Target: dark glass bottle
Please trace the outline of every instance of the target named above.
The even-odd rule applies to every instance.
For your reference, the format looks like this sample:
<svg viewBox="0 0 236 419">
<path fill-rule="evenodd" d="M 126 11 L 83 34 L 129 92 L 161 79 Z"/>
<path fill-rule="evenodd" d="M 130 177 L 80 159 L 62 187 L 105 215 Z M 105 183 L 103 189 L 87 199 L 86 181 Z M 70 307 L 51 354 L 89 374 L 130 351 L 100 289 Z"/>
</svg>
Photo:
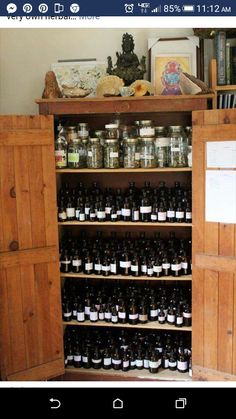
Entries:
<svg viewBox="0 0 236 419">
<path fill-rule="evenodd" d="M 139 319 L 138 308 L 136 303 L 134 302 L 136 301 L 132 301 L 129 306 L 128 315 L 128 319 L 130 324 L 134 325 L 138 324 Z"/>
<path fill-rule="evenodd" d="M 129 354 L 130 356 L 130 368 L 131 370 L 136 369 L 136 358 L 135 353 L 133 349 L 131 349 Z"/>
<path fill-rule="evenodd" d="M 111 221 L 114 222 L 118 221 L 117 211 L 117 207 L 114 205 L 112 205 L 111 209 L 110 218 L 111 216 Z"/>
<path fill-rule="evenodd" d="M 157 204 L 154 203 L 152 207 L 152 212 L 150 218 L 152 223 L 153 222 L 157 222 L 158 220 L 158 211 Z"/>
<path fill-rule="evenodd" d="M 72 307 L 72 319 L 75 320 L 77 319 L 77 312 L 78 302 L 76 297 L 73 298 Z"/>
<path fill-rule="evenodd" d="M 74 345 L 74 349 L 73 353 L 74 351 L 73 360 L 73 364 L 75 368 L 81 368 L 82 366 L 82 356 L 80 346 L 78 341 L 76 340 L 75 344 Z"/>
<path fill-rule="evenodd" d="M 181 271 L 182 267 L 181 264 L 181 260 L 178 256 L 177 253 L 175 253 L 172 260 L 171 265 L 171 275 L 175 277 L 177 277 L 181 276 Z"/>
<path fill-rule="evenodd" d="M 75 207 L 71 197 L 68 197 L 66 208 L 66 211 L 67 221 L 73 221 L 75 218 Z"/>
<path fill-rule="evenodd" d="M 102 264 L 101 255 L 99 251 L 98 251 L 95 256 L 94 261 L 94 266 L 93 264 L 94 272 L 97 275 L 101 275 L 102 273 Z"/>
<path fill-rule="evenodd" d="M 84 212 L 85 216 L 85 220 L 88 221 L 90 220 L 90 213 L 91 205 L 88 197 L 85 198 Z"/>
<path fill-rule="evenodd" d="M 175 326 L 178 327 L 182 327 L 183 325 L 183 313 L 180 305 L 179 304 L 176 310 L 175 317 Z"/>
<path fill-rule="evenodd" d="M 166 218 L 167 222 L 174 222 L 176 221 L 175 216 L 175 207 L 173 201 L 170 201 L 167 209 L 167 216 Z"/>
<path fill-rule="evenodd" d="M 96 369 L 100 369 L 102 366 L 102 358 L 101 353 L 98 347 L 96 346 L 93 352 L 91 359 L 91 363 L 93 368 Z"/>
<path fill-rule="evenodd" d="M 103 276 L 109 276 L 110 274 L 110 259 L 106 256 L 104 256 L 102 264 L 102 272 Z"/>
<path fill-rule="evenodd" d="M 82 303 L 78 303 L 77 306 L 77 321 L 80 322 L 84 322 L 85 320 L 85 316 L 84 305 Z"/>
<path fill-rule="evenodd" d="M 68 254 L 68 250 L 66 249 L 65 248 L 62 252 L 60 259 L 60 271 L 64 273 L 68 273 L 71 272 L 71 259 L 69 255 Z"/>
<path fill-rule="evenodd" d="M 127 317 L 126 308 L 124 300 L 123 299 L 120 303 L 118 310 L 118 319 L 119 323 L 125 324 L 127 321 Z"/>
<path fill-rule="evenodd" d="M 100 202 L 98 206 L 97 213 L 97 218 L 99 222 L 105 222 L 106 220 L 105 208 L 102 202 Z"/>
<path fill-rule="evenodd" d="M 120 274 L 126 276 L 128 276 L 130 273 L 131 262 L 130 259 L 128 252 L 125 251 L 121 253 L 120 259 L 120 263 L 119 261 L 120 269 Z"/>
<path fill-rule="evenodd" d="M 91 300 L 90 295 L 88 292 L 87 295 L 85 297 L 84 304 L 85 318 L 86 320 L 90 320 L 90 316 Z"/>
<path fill-rule="evenodd" d="M 137 204 L 134 202 L 132 206 L 132 222 L 138 222 L 140 218 L 139 208 Z"/>
<path fill-rule="evenodd" d="M 89 275 L 93 273 L 93 260 L 91 255 L 89 251 L 87 251 L 85 256 L 84 259 L 84 273 L 87 275 Z"/>
<path fill-rule="evenodd" d="M 147 276 L 152 277 L 154 273 L 153 267 L 153 263 L 151 259 L 148 259 L 147 264 Z"/>
<path fill-rule="evenodd" d="M 176 356 L 173 349 L 171 349 L 169 357 L 169 368 L 171 371 L 175 371 L 177 368 L 177 363 Z"/>
<path fill-rule="evenodd" d="M 168 308 L 167 313 L 167 323 L 171 325 L 175 325 L 175 311 L 173 306 L 171 304 Z"/>
<path fill-rule="evenodd" d="M 79 222 L 84 222 L 85 220 L 85 211 L 83 203 L 81 203 L 79 209 Z"/>
<path fill-rule="evenodd" d="M 116 201 L 117 217 L 117 221 L 121 221 L 122 217 L 122 214 L 121 201 L 116 200 L 118 201 Z"/>
<path fill-rule="evenodd" d="M 154 295 L 152 298 L 151 296 L 151 300 L 149 310 L 149 320 L 152 321 L 157 321 L 158 317 L 158 308 L 156 300 Z"/>
<path fill-rule="evenodd" d="M 143 276 L 147 275 L 147 259 L 145 255 L 143 255 L 140 259 L 141 271 L 141 275 Z"/>
<path fill-rule="evenodd" d="M 144 357 L 142 352 L 142 348 L 140 347 L 139 346 L 137 350 L 136 361 L 136 368 L 139 370 L 143 369 L 144 365 Z"/>
<path fill-rule="evenodd" d="M 125 372 L 129 370 L 130 365 L 130 361 L 129 356 L 127 352 L 128 351 L 123 351 L 122 358 L 122 371 L 124 371 Z"/>
<path fill-rule="evenodd" d="M 106 306 L 105 311 L 105 321 L 107 322 L 111 322 L 112 314 L 110 305 L 109 302 Z"/>
<path fill-rule="evenodd" d="M 74 352 L 72 346 L 72 345 L 70 342 L 67 347 L 67 366 L 73 366 L 74 360 Z"/>
<path fill-rule="evenodd" d="M 162 270 L 163 276 L 169 276 L 170 274 L 170 263 L 169 259 L 167 255 L 167 252 L 163 252 L 162 265 Z"/>
<path fill-rule="evenodd" d="M 181 258 L 181 274 L 184 275 L 188 275 L 189 273 L 189 262 L 188 258 L 186 254 L 186 252 L 184 252 Z"/>
<path fill-rule="evenodd" d="M 131 221 L 131 207 L 130 202 L 128 197 L 126 197 L 123 204 L 122 209 L 122 217 L 123 221 Z"/>
<path fill-rule="evenodd" d="M 71 304 L 69 300 L 65 300 L 63 303 L 63 321 L 68 322 L 70 322 L 72 319 L 72 309 Z"/>
<path fill-rule="evenodd" d="M 164 324 L 166 320 L 166 317 L 164 309 L 162 305 L 160 305 L 160 307 L 158 315 L 158 321 L 160 324 Z"/>
<path fill-rule="evenodd" d="M 110 350 L 109 348 L 105 348 L 103 355 L 102 365 L 103 369 L 107 369 L 105 370 L 111 369 L 112 365 L 112 360 Z"/>
<path fill-rule="evenodd" d="M 107 198 L 105 205 L 105 211 L 106 221 L 111 221 L 111 214 L 112 206 L 111 202 L 109 198 Z"/>
<path fill-rule="evenodd" d="M 146 349 L 144 357 L 144 369 L 149 370 L 150 360 L 150 356 L 149 349 Z"/>
<path fill-rule="evenodd" d="M 130 271 L 131 269 L 131 275 L 134 276 L 140 276 L 140 266 L 138 254 L 135 252 L 134 251 L 133 256 L 131 262 L 131 266 Z"/>
<path fill-rule="evenodd" d="M 144 324 L 148 322 L 148 311 L 147 304 L 146 304 L 144 299 L 143 299 L 140 305 L 139 310 L 139 323 Z"/>
<path fill-rule="evenodd" d="M 90 367 L 91 369 L 91 354 L 89 349 L 88 346 L 85 346 L 84 350 L 82 352 L 82 362 L 83 368 L 89 369 Z"/>
<path fill-rule="evenodd" d="M 159 356 L 157 352 L 153 350 L 151 353 L 149 364 L 149 372 L 155 374 L 153 373 L 158 373 L 159 365 Z"/>
<path fill-rule="evenodd" d="M 185 212 L 185 222 L 188 223 L 192 223 L 192 211 L 190 202 L 187 202 Z"/>
<path fill-rule="evenodd" d="M 90 207 L 89 220 L 90 222 L 94 222 L 96 220 L 96 216 L 95 207 L 92 203 Z"/>
<path fill-rule="evenodd" d="M 112 311 L 110 312 L 112 312 L 111 321 L 113 324 L 117 324 L 118 322 L 118 314 L 116 308 L 117 307 L 112 307 Z"/>
<path fill-rule="evenodd" d="M 163 201 L 160 201 L 158 209 L 158 222 L 162 223 L 166 222 L 167 212 L 166 214 L 166 209 L 164 205 Z"/>
<path fill-rule="evenodd" d="M 192 314 L 191 309 L 189 304 L 185 304 L 183 311 L 183 325 L 189 327 L 193 326 L 192 325 Z"/>
<path fill-rule="evenodd" d="M 64 202 L 61 198 L 60 205 L 58 207 L 58 221 L 61 222 L 65 222 L 67 220 L 66 205 L 65 207 Z"/>
<path fill-rule="evenodd" d="M 105 319 L 105 311 L 102 305 L 101 306 L 98 313 L 98 317 L 99 321 L 104 321 Z"/>
<path fill-rule="evenodd" d="M 113 352 L 112 355 L 112 366 L 114 370 L 120 370 L 121 368 L 121 366 L 122 362 L 120 353 L 119 348 L 116 347 Z"/>
<path fill-rule="evenodd" d="M 117 257 L 115 252 L 113 252 L 110 259 L 110 274 L 112 275 L 116 275 L 118 272 L 118 264 Z"/>
<path fill-rule="evenodd" d="M 164 369 L 168 369 L 169 367 L 169 357 L 168 353 L 166 349 L 164 349 L 162 357 L 162 368 Z"/>
<path fill-rule="evenodd" d="M 141 200 L 140 213 L 140 218 L 142 222 L 149 222 L 151 217 L 152 209 L 152 208 L 149 197 L 148 197 L 146 192 L 144 192 Z"/>
<path fill-rule="evenodd" d="M 181 348 L 178 353 L 177 358 L 177 370 L 181 373 L 186 373 L 188 370 L 188 360 L 186 354 L 184 352 L 183 348 Z"/>
<path fill-rule="evenodd" d="M 78 249 L 76 249 L 72 258 L 72 272 L 77 273 L 81 272 L 82 270 L 82 259 L 80 255 L 79 256 L 79 252 Z"/>
<path fill-rule="evenodd" d="M 98 312 L 95 306 L 95 304 L 91 304 L 90 311 L 90 321 L 93 322 L 97 322 L 98 320 Z"/>
<path fill-rule="evenodd" d="M 185 213 L 181 202 L 178 202 L 176 210 L 176 222 L 181 223 L 185 221 Z"/>
<path fill-rule="evenodd" d="M 162 262 L 160 258 L 158 257 L 156 257 L 153 264 L 153 276 L 157 277 L 161 277 L 162 275 Z"/>
</svg>

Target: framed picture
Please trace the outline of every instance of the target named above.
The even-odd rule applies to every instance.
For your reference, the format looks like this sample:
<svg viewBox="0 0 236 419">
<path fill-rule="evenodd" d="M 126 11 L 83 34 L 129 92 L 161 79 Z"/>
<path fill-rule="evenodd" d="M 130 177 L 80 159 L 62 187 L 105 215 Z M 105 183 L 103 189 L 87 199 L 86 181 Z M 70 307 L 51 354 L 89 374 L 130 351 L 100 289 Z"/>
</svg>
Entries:
<svg viewBox="0 0 236 419">
<path fill-rule="evenodd" d="M 148 40 L 149 58 L 149 66 L 150 80 L 154 86 L 156 95 L 177 95 L 182 94 L 180 82 L 181 80 L 181 73 L 185 72 L 192 75 L 199 77 L 199 68 L 198 64 L 199 58 L 199 38 L 195 36 L 190 36 L 183 38 L 152 38 Z"/>
<path fill-rule="evenodd" d="M 91 92 L 89 96 L 95 96 L 96 88 L 99 79 L 107 74 L 107 63 L 105 62 L 93 60 L 75 60 L 77 61 L 58 62 L 51 65 L 51 70 L 55 73 L 58 84 L 61 91 L 63 90 L 63 86 L 66 87 L 72 87 L 70 88 L 78 87 L 85 90 L 90 90 Z"/>
</svg>

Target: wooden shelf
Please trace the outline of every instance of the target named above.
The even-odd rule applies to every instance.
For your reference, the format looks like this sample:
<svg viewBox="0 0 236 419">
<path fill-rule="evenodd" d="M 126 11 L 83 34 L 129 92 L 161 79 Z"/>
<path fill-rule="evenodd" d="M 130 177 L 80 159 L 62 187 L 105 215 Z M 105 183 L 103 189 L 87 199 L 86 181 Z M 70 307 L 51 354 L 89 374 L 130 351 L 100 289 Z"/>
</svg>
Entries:
<svg viewBox="0 0 236 419">
<path fill-rule="evenodd" d="M 58 222 L 59 227 L 60 226 L 77 226 L 75 225 L 82 226 L 107 226 L 118 227 L 122 226 L 135 227 L 174 227 L 187 227 L 191 228 L 193 224 L 189 223 L 167 223 L 169 222 L 162 223 L 154 222 L 156 223 L 148 222 L 121 222 L 123 221 L 117 222 L 113 222 L 109 221 L 105 222 L 97 222 L 99 221 L 92 222 L 86 221 L 82 222 L 74 221 L 67 221 L 65 222 Z"/>
<path fill-rule="evenodd" d="M 137 281 L 192 281 L 192 275 L 185 275 L 178 277 L 168 276 L 164 276 L 159 278 L 155 277 L 142 276 L 136 277 L 132 276 L 112 275 L 107 276 L 90 274 L 90 275 L 85 274 L 81 273 L 78 274 L 74 273 L 61 273 L 61 278 L 72 277 L 72 278 L 85 279 L 105 279 L 106 281 L 110 279 L 132 281 L 132 280 Z"/>
<path fill-rule="evenodd" d="M 133 173 L 131 174 L 138 173 L 165 173 L 188 172 L 192 172 L 192 168 L 188 167 L 180 168 L 171 168 L 167 167 L 169 168 L 164 168 L 144 169 L 140 168 L 136 169 L 128 169 L 124 168 L 116 169 L 107 169 L 103 168 L 99 169 L 90 169 L 86 168 L 84 169 L 56 169 L 56 173 L 60 174 L 71 173 L 83 174 L 92 173 L 111 173 L 115 174 L 120 173 Z"/>
<path fill-rule="evenodd" d="M 216 87 L 215 85 L 215 90 L 218 91 L 223 91 L 236 90 L 236 85 L 217 85 Z"/>
<path fill-rule="evenodd" d="M 39 106 L 39 113 L 46 115 L 71 115 L 100 114 L 129 113 L 174 112 L 190 112 L 197 110 L 207 109 L 207 102 L 215 96 L 211 94 L 207 94 L 205 95 L 190 95 L 168 96 L 161 95 L 157 96 L 131 97 L 112 97 L 72 99 L 71 98 L 55 99 L 36 99 L 36 102 Z"/>
<path fill-rule="evenodd" d="M 190 377 L 188 372 L 184 373 L 181 373 L 177 371 L 171 371 L 168 369 L 160 369 L 157 374 L 152 374 L 144 369 L 140 370 L 130 370 L 126 372 L 112 370 L 114 369 L 106 370 L 102 369 L 96 370 L 92 368 L 88 369 L 82 368 L 67 367 L 65 370 L 65 381 L 75 380 L 82 381 L 146 381 L 191 381 L 191 377 Z"/>
<path fill-rule="evenodd" d="M 128 328 L 149 329 L 156 330 L 175 331 L 179 332 L 183 331 L 190 332 L 192 331 L 192 327 L 188 327 L 184 326 L 179 328 L 168 324 L 167 323 L 163 324 L 164 325 L 158 323 L 157 321 L 153 322 L 149 322 L 145 324 L 141 324 L 139 323 L 136 325 L 132 325 L 128 323 L 122 324 L 123 323 L 114 324 L 110 322 L 101 321 L 93 322 L 87 321 L 89 320 L 82 322 L 78 322 L 75 320 L 73 320 L 69 322 L 62 321 L 63 325 L 66 326 L 98 327 L 122 328 Z"/>
</svg>

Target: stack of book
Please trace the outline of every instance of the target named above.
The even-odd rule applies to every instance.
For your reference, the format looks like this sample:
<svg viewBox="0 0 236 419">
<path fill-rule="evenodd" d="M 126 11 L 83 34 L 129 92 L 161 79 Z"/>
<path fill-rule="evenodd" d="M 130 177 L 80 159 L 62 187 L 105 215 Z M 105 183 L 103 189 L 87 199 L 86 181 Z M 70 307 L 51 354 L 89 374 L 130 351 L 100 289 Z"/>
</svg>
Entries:
<svg viewBox="0 0 236 419">
<path fill-rule="evenodd" d="M 218 95 L 218 109 L 236 108 L 236 91 L 226 91 L 228 92 L 223 92 L 219 94 Z"/>
<path fill-rule="evenodd" d="M 231 45 L 227 40 L 225 31 L 217 31 L 215 38 L 215 55 L 217 62 L 217 85 L 225 85 L 236 84 L 236 47 Z"/>
</svg>

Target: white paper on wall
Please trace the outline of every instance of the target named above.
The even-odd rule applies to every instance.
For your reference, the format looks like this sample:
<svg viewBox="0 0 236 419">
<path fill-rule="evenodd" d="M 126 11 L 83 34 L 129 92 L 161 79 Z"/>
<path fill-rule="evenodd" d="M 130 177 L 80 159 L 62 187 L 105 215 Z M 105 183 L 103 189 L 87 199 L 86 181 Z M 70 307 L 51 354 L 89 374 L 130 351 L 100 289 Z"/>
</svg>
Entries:
<svg viewBox="0 0 236 419">
<path fill-rule="evenodd" d="M 217 141 L 215 142 L 207 142 L 207 168 L 236 168 L 236 141 Z"/>
<path fill-rule="evenodd" d="M 233 223 L 234 225 L 236 222 L 236 171 L 222 170 L 206 170 L 205 207 L 205 218 L 207 222 Z"/>
</svg>

